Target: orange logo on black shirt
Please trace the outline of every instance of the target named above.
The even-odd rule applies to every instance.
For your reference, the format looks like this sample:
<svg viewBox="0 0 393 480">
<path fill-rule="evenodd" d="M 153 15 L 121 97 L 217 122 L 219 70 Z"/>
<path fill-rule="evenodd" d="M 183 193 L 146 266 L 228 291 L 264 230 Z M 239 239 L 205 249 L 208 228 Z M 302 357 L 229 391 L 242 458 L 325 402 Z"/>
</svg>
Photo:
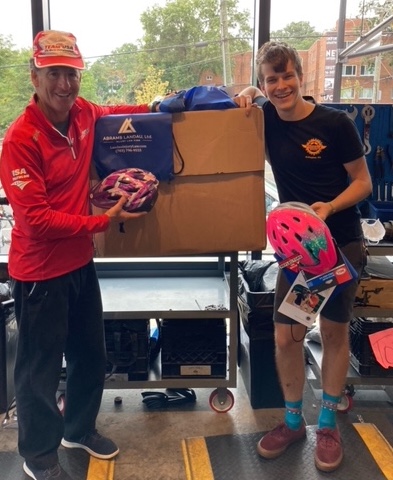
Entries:
<svg viewBox="0 0 393 480">
<path fill-rule="evenodd" d="M 302 146 L 309 155 L 316 156 L 318 155 L 326 148 L 319 139 L 314 138 L 309 140 L 306 144 Z"/>
</svg>

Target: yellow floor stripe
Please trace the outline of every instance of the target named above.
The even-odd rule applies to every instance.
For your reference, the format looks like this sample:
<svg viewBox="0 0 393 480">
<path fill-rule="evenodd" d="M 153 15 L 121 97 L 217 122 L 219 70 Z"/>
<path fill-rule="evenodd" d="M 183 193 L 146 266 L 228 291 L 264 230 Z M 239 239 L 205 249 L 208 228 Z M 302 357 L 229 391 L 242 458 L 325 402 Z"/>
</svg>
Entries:
<svg viewBox="0 0 393 480">
<path fill-rule="evenodd" d="M 187 480 L 214 480 L 214 477 L 206 444 L 204 437 L 195 437 L 193 438 L 189 438 L 182 440 L 182 448 Z"/>
<path fill-rule="evenodd" d="M 115 461 L 114 459 L 110 460 L 102 460 L 95 458 L 91 456 L 89 461 L 89 465 L 86 480 L 114 480 L 114 467 Z"/>
<path fill-rule="evenodd" d="M 362 423 L 358 423 L 353 425 L 368 448 L 375 461 L 385 476 L 387 480 L 393 480 L 393 449 L 376 426 L 372 424 Z"/>
</svg>

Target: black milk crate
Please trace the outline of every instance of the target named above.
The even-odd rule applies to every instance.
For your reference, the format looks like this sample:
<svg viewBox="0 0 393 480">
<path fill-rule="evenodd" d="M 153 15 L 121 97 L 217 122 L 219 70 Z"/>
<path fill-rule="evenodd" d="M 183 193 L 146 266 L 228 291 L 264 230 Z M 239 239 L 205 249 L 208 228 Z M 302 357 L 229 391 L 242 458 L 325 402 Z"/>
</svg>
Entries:
<svg viewBox="0 0 393 480">
<path fill-rule="evenodd" d="M 227 346 L 226 323 L 225 319 L 211 318 L 209 319 L 170 319 L 162 321 L 162 333 L 161 356 L 162 378 L 225 378 L 227 369 Z"/>
<path fill-rule="evenodd" d="M 149 371 L 150 341 L 150 323 L 149 319 L 135 319 L 131 320 L 105 320 L 105 339 L 107 355 L 107 373 L 128 374 L 128 380 L 147 380 Z"/>
<path fill-rule="evenodd" d="M 391 328 L 393 328 L 393 318 L 379 318 L 375 319 L 359 317 L 355 317 L 350 324 L 350 344 L 351 348 L 350 363 L 360 375 L 367 376 L 375 376 L 388 377 L 393 376 L 393 368 L 386 369 L 378 363 L 372 350 L 371 344 L 368 336 L 373 333 Z"/>
</svg>

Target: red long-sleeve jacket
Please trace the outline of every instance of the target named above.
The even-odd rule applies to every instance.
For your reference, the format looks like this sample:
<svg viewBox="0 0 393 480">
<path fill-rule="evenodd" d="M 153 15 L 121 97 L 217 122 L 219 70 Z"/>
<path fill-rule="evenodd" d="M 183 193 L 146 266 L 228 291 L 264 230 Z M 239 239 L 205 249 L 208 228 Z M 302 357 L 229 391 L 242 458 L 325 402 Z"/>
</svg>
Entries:
<svg viewBox="0 0 393 480">
<path fill-rule="evenodd" d="M 26 109 L 9 128 L 4 138 L 0 164 L 0 180 L 12 209 L 15 223 L 12 232 L 12 238 L 8 261 L 9 276 L 22 281 L 38 281 L 54 278 L 70 272 L 87 264 L 93 258 L 93 233 L 105 231 L 110 223 L 107 215 L 90 216 L 89 189 L 89 176 L 91 165 L 95 123 L 98 118 L 110 114 L 145 113 L 150 111 L 147 105 L 98 106 L 79 97 L 71 109 L 67 136 L 61 135 L 46 118 L 38 107 L 34 96 Z"/>
</svg>

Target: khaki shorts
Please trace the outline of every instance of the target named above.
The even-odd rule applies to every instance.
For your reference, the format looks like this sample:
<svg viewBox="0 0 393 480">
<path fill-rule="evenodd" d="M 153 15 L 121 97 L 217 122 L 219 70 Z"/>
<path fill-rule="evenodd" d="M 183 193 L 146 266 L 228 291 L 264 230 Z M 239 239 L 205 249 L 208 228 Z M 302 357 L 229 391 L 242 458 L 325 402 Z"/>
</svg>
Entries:
<svg viewBox="0 0 393 480">
<path fill-rule="evenodd" d="M 340 323 L 349 323 L 353 317 L 353 308 L 359 280 L 356 280 L 349 283 L 347 287 L 343 288 L 340 292 L 330 298 L 321 311 L 321 315 L 332 321 Z M 339 248 L 358 274 L 359 279 L 366 264 L 366 251 L 363 240 L 357 240 Z M 285 274 L 279 269 L 276 285 L 274 305 L 274 321 L 278 323 L 293 324 L 298 323 L 289 317 L 277 311 L 288 292 L 291 286 Z"/>
</svg>

